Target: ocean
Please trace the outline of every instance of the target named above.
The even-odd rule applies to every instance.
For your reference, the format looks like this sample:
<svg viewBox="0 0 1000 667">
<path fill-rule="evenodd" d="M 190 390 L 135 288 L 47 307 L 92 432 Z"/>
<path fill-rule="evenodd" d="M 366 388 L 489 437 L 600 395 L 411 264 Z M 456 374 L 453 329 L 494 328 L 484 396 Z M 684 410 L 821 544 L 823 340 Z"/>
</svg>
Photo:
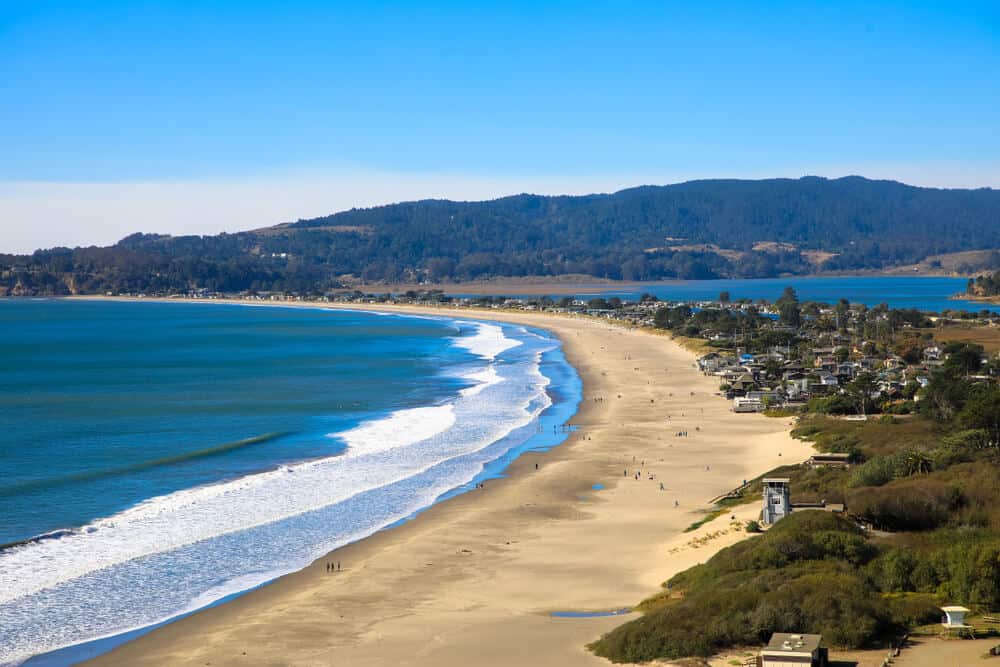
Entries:
<svg viewBox="0 0 1000 667">
<path fill-rule="evenodd" d="M 0 655 L 0 664 L 41 664 L 71 664 L 113 644 L 101 640 L 149 627 L 298 570 L 329 551 L 404 520 L 440 500 L 500 474 L 521 452 L 557 445 L 566 435 L 554 426 L 570 421 L 580 400 L 582 385 L 552 335 L 524 327 L 465 320 L 312 309 L 213 304 L 39 300 L 0 300 L 0 471 Z"/>
</svg>

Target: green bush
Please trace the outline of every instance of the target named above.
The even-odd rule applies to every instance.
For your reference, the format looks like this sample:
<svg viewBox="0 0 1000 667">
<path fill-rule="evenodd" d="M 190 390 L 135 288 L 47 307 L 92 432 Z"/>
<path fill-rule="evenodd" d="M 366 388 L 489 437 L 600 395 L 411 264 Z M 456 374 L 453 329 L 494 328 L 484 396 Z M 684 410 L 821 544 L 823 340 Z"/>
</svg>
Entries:
<svg viewBox="0 0 1000 667">
<path fill-rule="evenodd" d="M 852 514 L 882 529 L 895 530 L 927 530 L 945 525 L 963 502 L 962 492 L 958 487 L 939 479 L 924 478 L 916 479 L 898 480 L 882 487 L 865 487 L 848 492 L 847 501 Z"/>
<path fill-rule="evenodd" d="M 943 603 L 941 599 L 932 594 L 910 593 L 887 595 L 885 599 L 888 604 L 891 615 L 895 621 L 909 627 L 929 624 L 937 621 L 941 615 L 940 607 Z"/>
<path fill-rule="evenodd" d="M 854 468 L 848 482 L 848 487 L 881 486 L 893 480 L 895 476 L 895 465 L 891 457 L 877 456 Z"/>
</svg>

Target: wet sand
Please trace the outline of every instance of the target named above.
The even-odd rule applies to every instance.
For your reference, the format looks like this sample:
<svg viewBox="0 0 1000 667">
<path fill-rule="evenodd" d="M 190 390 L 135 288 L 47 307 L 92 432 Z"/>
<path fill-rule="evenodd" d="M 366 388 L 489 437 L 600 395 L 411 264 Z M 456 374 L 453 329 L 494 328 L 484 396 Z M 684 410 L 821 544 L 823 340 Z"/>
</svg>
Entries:
<svg viewBox="0 0 1000 667">
<path fill-rule="evenodd" d="M 733 522 L 728 514 L 689 534 L 682 530 L 701 517 L 711 498 L 773 467 L 807 458 L 812 448 L 788 436 L 788 420 L 731 413 L 729 402 L 717 395 L 718 379 L 703 376 L 694 366 L 694 355 L 662 335 L 590 319 L 527 313 L 416 308 L 414 312 L 478 319 L 495 319 L 548 329 L 562 340 L 567 358 L 584 380 L 584 400 L 572 422 L 580 427 L 565 443 L 547 453 L 522 455 L 510 468 L 508 477 L 434 506 L 411 521 L 338 550 L 309 567 L 237 599 L 169 624 L 88 663 L 95 665 L 585 665 L 610 664 L 589 654 L 583 645 L 631 617 L 552 618 L 549 612 L 607 610 L 630 606 L 657 592 L 662 581 L 744 537 L 740 523 L 757 515 L 757 504 L 740 507 Z M 341 561 L 342 572 L 327 573 L 326 562 Z M 373 310 L 406 310 L 382 305 Z"/>
</svg>

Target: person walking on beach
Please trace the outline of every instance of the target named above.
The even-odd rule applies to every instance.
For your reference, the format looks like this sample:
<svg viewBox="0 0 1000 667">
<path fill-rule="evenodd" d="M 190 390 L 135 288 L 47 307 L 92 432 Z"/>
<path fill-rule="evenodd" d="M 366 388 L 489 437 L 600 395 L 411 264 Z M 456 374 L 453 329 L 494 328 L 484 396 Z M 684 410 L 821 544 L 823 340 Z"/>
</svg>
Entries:
<svg viewBox="0 0 1000 667">
<path fill-rule="evenodd" d="M 337 571 L 340 571 L 341 569 L 341 564 L 339 560 L 336 563 L 336 567 Z"/>
</svg>

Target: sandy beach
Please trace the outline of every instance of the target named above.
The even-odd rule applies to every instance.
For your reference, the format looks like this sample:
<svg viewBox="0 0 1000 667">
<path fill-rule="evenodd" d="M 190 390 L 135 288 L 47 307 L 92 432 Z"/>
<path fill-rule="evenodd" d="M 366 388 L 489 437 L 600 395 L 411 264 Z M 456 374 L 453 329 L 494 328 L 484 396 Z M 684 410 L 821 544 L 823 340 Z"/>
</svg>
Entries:
<svg viewBox="0 0 1000 667">
<path fill-rule="evenodd" d="M 583 645 L 631 617 L 555 618 L 552 611 L 596 611 L 629 607 L 657 591 L 664 580 L 744 537 L 742 522 L 757 515 L 758 504 L 747 505 L 687 534 L 682 530 L 701 517 L 713 497 L 776 466 L 808 458 L 811 447 L 790 437 L 788 420 L 731 413 L 729 402 L 717 395 L 718 382 L 695 369 L 693 355 L 663 335 L 589 319 L 526 313 L 379 306 L 371 309 L 499 320 L 543 328 L 557 335 L 584 382 L 584 400 L 572 422 L 579 427 L 565 443 L 547 453 L 524 455 L 511 466 L 508 477 L 434 506 L 411 521 L 338 550 L 309 567 L 237 599 L 169 624 L 88 663 L 94 665 L 593 665 L 609 663 L 588 653 Z M 327 573 L 326 563 L 340 561 L 341 572 Z"/>
</svg>

